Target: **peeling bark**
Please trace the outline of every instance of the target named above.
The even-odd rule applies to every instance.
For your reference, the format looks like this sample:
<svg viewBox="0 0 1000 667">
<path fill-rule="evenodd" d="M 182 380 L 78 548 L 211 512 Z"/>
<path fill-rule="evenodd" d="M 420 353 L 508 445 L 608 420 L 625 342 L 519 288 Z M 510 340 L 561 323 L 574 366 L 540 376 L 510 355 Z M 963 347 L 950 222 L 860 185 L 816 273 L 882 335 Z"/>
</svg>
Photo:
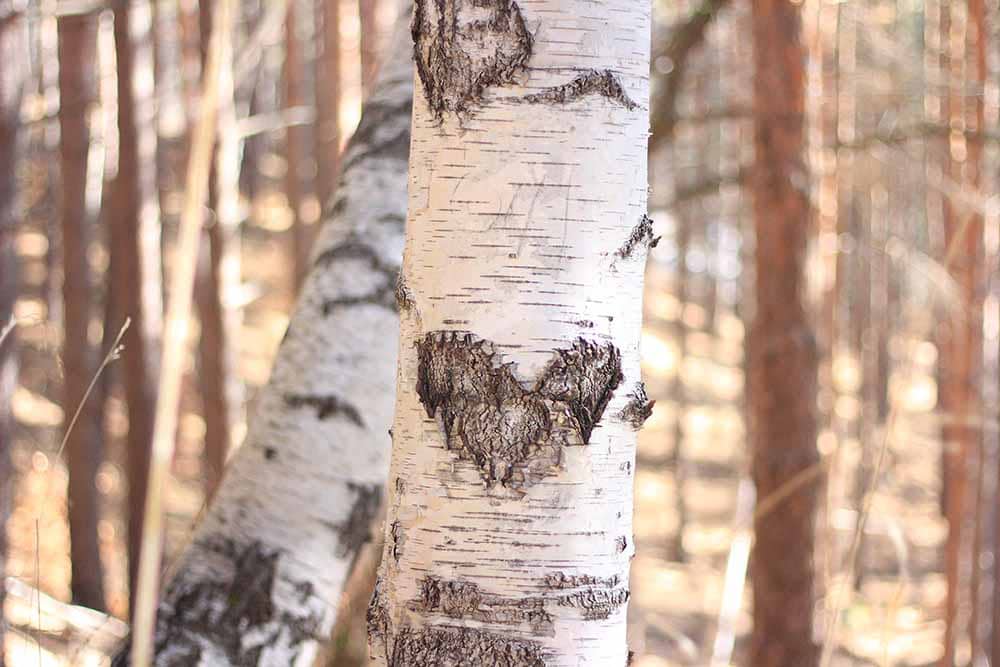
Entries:
<svg viewBox="0 0 1000 667">
<path fill-rule="evenodd" d="M 656 246 L 659 241 L 659 237 L 654 236 L 652 219 L 647 215 L 643 215 L 641 220 L 633 229 L 625 243 L 615 252 L 616 256 L 621 259 L 626 259 L 632 257 L 636 250 L 643 247 L 647 250 Z"/>
<path fill-rule="evenodd" d="M 619 417 L 630 424 L 637 430 L 641 428 L 644 423 L 652 414 L 655 401 L 649 399 L 646 392 L 644 384 L 640 382 L 637 383 L 633 392 L 629 395 L 630 400 L 619 414 Z"/>
</svg>

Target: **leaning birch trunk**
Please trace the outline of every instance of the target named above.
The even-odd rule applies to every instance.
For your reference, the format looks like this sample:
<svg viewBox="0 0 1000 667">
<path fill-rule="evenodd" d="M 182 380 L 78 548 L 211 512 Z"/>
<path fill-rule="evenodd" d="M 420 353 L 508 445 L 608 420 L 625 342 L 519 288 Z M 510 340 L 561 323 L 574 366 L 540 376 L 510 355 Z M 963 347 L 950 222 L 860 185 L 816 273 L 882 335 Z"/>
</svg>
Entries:
<svg viewBox="0 0 1000 667">
<path fill-rule="evenodd" d="M 267 385 L 260 393 L 245 444 L 234 454 L 211 507 L 171 577 L 158 610 L 155 665 L 181 664 L 204 667 L 309 665 L 333 625 L 339 595 L 358 551 L 367 540 L 385 480 L 398 321 L 395 302 L 395 283 L 402 251 L 413 70 L 408 49 L 400 47 L 385 67 L 348 150 L 342 180 L 313 254 L 313 264 Z M 128 664 L 127 652 L 120 653 L 117 664 Z"/>
<path fill-rule="evenodd" d="M 640 381 L 639 353 L 643 269 L 653 230 L 646 213 L 647 181 L 649 4 L 632 0 L 543 0 L 521 6 L 510 0 L 417 0 L 412 30 L 419 81 L 415 93 L 407 233 L 401 281 L 401 335 L 385 544 L 379 580 L 369 609 L 370 645 L 377 664 L 404 667 L 419 665 L 626 665 L 626 609 L 632 542 L 632 493 L 636 432 L 651 408 Z"/>
</svg>

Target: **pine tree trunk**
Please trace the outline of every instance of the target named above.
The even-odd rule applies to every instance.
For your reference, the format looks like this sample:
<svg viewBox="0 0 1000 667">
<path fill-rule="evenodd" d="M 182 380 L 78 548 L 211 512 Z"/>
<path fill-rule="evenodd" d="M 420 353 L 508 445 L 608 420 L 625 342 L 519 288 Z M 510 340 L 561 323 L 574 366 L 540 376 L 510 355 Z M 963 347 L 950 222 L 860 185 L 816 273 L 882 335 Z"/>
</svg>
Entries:
<svg viewBox="0 0 1000 667">
<path fill-rule="evenodd" d="M 26 25 L 22 18 L 14 16 L 14 4 L 6 0 L 0 0 L 0 62 L 4 63 L 0 70 L 0 155 L 7 156 L 0 165 L 0 527 L 4 527 L 11 512 L 13 473 L 11 456 L 14 439 L 14 423 L 11 411 L 11 404 L 18 371 L 18 360 L 15 331 L 7 328 L 12 322 L 18 287 L 18 271 L 15 240 L 19 219 L 17 177 L 15 166 L 21 153 L 20 112 L 28 72 L 27 53 L 28 43 Z M 7 531 L 0 528 L 0 610 L 4 610 L 7 552 Z M 0 667 L 4 665 L 5 628 L 0 623 Z"/>
<path fill-rule="evenodd" d="M 141 539 L 155 400 L 159 337 L 162 324 L 160 233 L 156 164 L 157 146 L 152 72 L 153 56 L 151 45 L 152 6 L 143 0 L 125 0 L 115 9 L 115 40 L 118 70 L 118 104 L 119 166 L 113 192 L 113 214 L 108 217 L 114 283 L 120 296 L 120 311 L 133 322 L 123 341 L 123 371 L 129 426 L 127 441 L 127 465 L 129 485 L 128 558 L 130 593 L 134 591 Z M 111 327 L 116 330 L 122 323 L 114 322 Z"/>
<path fill-rule="evenodd" d="M 815 408 L 817 365 L 816 343 L 805 311 L 804 267 L 811 212 L 806 190 L 808 182 L 804 152 L 804 53 L 800 39 L 800 7 L 789 0 L 753 0 L 755 160 L 752 183 L 756 238 L 756 311 L 748 342 L 749 364 L 749 406 L 754 478 L 760 502 L 799 473 L 817 463 Z M 754 626 L 748 663 L 756 667 L 808 667 L 817 663 L 818 651 L 812 639 L 814 601 L 813 582 L 814 517 L 817 504 L 817 484 L 806 484 L 782 502 L 781 510 L 756 520 L 752 564 Z"/>
<path fill-rule="evenodd" d="M 95 478 L 101 459 L 100 433 L 96 401 L 83 402 L 86 390 L 97 368 L 94 350 L 87 337 L 92 315 L 93 287 L 87 254 L 91 223 L 86 200 L 87 163 L 90 138 L 89 123 L 95 94 L 96 28 L 94 17 L 85 14 L 59 17 L 58 25 L 60 109 L 59 114 L 62 188 L 61 215 L 64 278 L 63 283 L 64 333 L 63 364 L 65 383 L 63 396 L 64 430 L 69 430 L 71 420 L 78 406 L 82 406 L 78 420 L 71 430 L 65 449 L 69 474 L 69 510 L 71 545 L 73 602 L 96 609 L 104 609 L 103 574 L 97 533 L 98 499 Z"/>
<path fill-rule="evenodd" d="M 294 284 L 296 291 L 301 288 L 308 265 L 309 237 L 302 216 L 307 180 L 304 176 L 305 163 L 308 155 L 308 128 L 293 125 L 285 130 L 285 150 L 286 166 L 285 189 L 289 207 L 292 213 L 292 264 L 294 268 Z M 305 61 L 301 36 L 301 10 L 306 6 L 303 0 L 289 0 L 285 25 L 285 56 L 283 72 L 283 100 L 285 108 L 293 108 L 306 104 L 306 99 L 304 83 Z"/>
<path fill-rule="evenodd" d="M 241 320 L 240 311 L 232 304 L 240 285 L 240 268 L 239 151 L 234 104 L 232 48 L 222 56 L 218 116 L 219 133 L 210 177 L 209 206 L 215 216 L 207 227 L 207 240 L 197 288 L 197 302 L 200 326 L 198 378 L 205 422 L 205 489 L 210 496 L 222 475 L 241 417 L 243 393 L 236 362 L 238 335 Z M 207 45 L 212 33 L 213 3 L 201 3 L 202 61 L 204 67 Z"/>
<path fill-rule="evenodd" d="M 360 27 L 360 48 L 362 93 L 365 100 L 369 96 L 374 83 L 378 60 L 380 35 L 377 17 L 379 5 L 378 0 L 358 0 Z"/>
<path fill-rule="evenodd" d="M 235 455 L 205 517 L 175 569 L 158 609 L 155 665 L 188 664 L 217 667 L 309 665 L 336 618 L 336 602 L 360 548 L 368 540 L 386 476 L 396 340 L 395 280 L 402 250 L 412 87 L 412 61 L 401 32 L 391 61 L 387 63 L 346 153 L 342 185 L 313 251 L 313 263 L 267 386 L 259 392 L 247 439 Z M 119 653 L 115 665 L 129 664 L 127 652 Z M 404 31 L 408 15 L 399 22 Z"/>
<path fill-rule="evenodd" d="M 339 21 L 340 0 L 316 0 L 317 49 L 315 85 L 316 101 L 316 158 L 317 166 L 316 187 L 321 207 L 325 213 L 331 204 L 330 198 L 336 189 L 340 163 L 341 132 L 339 118 L 341 95 Z"/>
<path fill-rule="evenodd" d="M 632 539 L 632 493 L 636 431 L 651 410 L 640 380 L 638 348 L 643 270 L 653 231 L 645 210 L 650 8 L 647 3 L 615 0 L 597 5 L 579 0 L 545 0 L 521 7 L 511 0 L 419 0 L 412 25 L 419 80 L 415 95 L 406 246 L 400 285 L 401 331 L 385 543 L 379 580 L 369 610 L 370 644 L 378 665 L 624 665 L 627 659 L 625 624 Z"/>
</svg>

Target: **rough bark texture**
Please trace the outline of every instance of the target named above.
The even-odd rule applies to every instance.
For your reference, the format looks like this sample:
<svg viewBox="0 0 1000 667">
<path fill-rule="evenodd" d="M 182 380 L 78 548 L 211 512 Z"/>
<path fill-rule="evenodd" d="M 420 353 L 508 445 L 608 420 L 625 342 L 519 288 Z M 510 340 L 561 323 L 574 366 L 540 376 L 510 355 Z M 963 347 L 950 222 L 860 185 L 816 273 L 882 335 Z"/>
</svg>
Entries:
<svg viewBox="0 0 1000 667">
<path fill-rule="evenodd" d="M 754 109 L 756 158 L 752 182 L 756 233 L 756 312 L 749 339 L 749 406 L 753 453 L 753 473 L 758 499 L 763 499 L 805 469 L 817 463 L 815 404 L 817 365 L 816 346 L 804 306 L 804 265 L 810 218 L 804 150 L 804 53 L 800 40 L 799 7 L 788 0 L 754 0 L 752 12 L 755 68 Z M 752 559 L 754 618 L 750 663 L 756 667 L 807 667 L 815 664 L 819 655 L 812 640 L 814 515 L 817 501 L 817 484 L 807 484 L 783 501 L 781 512 L 766 515 L 755 522 L 756 537 Z"/>
<path fill-rule="evenodd" d="M 12 2 L 0 0 L 0 62 L 5 63 L 0 70 L 0 155 L 7 156 L 0 168 L 0 331 L 4 330 L 12 320 L 18 285 L 18 272 L 15 244 L 18 217 L 16 164 L 20 154 L 19 135 L 19 115 L 27 72 L 27 45 L 26 25 L 16 18 L 6 19 L 14 10 Z M 11 510 L 13 476 L 11 456 L 13 441 L 13 424 L 11 404 L 18 368 L 15 335 L 12 330 L 0 344 L 0 528 L 5 526 Z M 6 530 L 0 529 L 0 610 L 4 609 L 7 550 Z M 4 645 L 4 628 L 0 626 L 0 647 Z M 0 649 L 0 667 L 4 664 L 4 651 Z"/>
<path fill-rule="evenodd" d="M 120 311 L 133 322 L 123 341 L 124 384 L 128 415 L 127 458 L 129 503 L 128 546 L 129 590 L 133 592 L 137 571 L 152 433 L 159 334 L 162 327 L 161 271 L 159 213 L 156 185 L 156 153 L 155 110 L 153 94 L 152 8 L 148 2 L 128 0 L 118 5 L 115 11 L 115 38 L 118 75 L 118 120 L 119 146 L 118 171 L 113 190 L 113 214 L 108 217 L 114 283 L 120 296 Z M 113 322 L 109 330 L 117 330 L 121 322 Z"/>
<path fill-rule="evenodd" d="M 65 418 L 64 429 L 68 429 L 77 406 L 81 405 L 88 386 L 97 368 L 97 359 L 87 335 L 92 315 L 93 294 L 92 280 L 87 254 L 92 219 L 87 209 L 86 187 L 88 154 L 90 139 L 89 122 L 96 89 L 94 68 L 96 60 L 96 22 L 91 15 L 71 15 L 58 18 L 58 33 L 60 108 L 60 158 L 62 182 L 61 219 L 63 254 L 64 347 L 62 356 L 64 377 L 63 405 Z M 104 606 L 102 571 L 97 533 L 98 499 L 95 478 L 101 459 L 101 447 L 97 403 L 89 400 L 82 409 L 65 447 L 69 476 L 69 509 L 72 569 L 73 602 L 101 610 Z"/>
<path fill-rule="evenodd" d="M 369 612 L 370 645 L 377 664 L 393 666 L 483 664 L 508 666 L 626 664 L 625 617 L 631 544 L 632 478 L 636 433 L 650 406 L 640 384 L 638 355 L 643 267 L 654 236 L 645 216 L 649 6 L 616 0 L 598 6 L 575 0 L 547 0 L 529 5 L 503 0 L 419 0 L 412 27 L 418 82 L 415 96 L 406 252 L 397 295 L 401 305 L 400 359 L 384 557 Z"/>
<path fill-rule="evenodd" d="M 313 263 L 267 386 L 258 395 L 247 439 L 233 457 L 208 512 L 171 576 L 158 611 L 156 666 L 310 666 L 320 643 L 328 637 L 336 614 L 337 600 L 359 548 L 367 539 L 386 475 L 398 314 L 390 303 L 360 300 L 326 312 L 324 305 L 383 283 L 385 270 L 398 266 L 402 248 L 413 68 L 406 48 L 398 48 L 384 68 L 346 155 L 351 165 L 344 170 L 331 218 L 325 224 L 314 248 Z M 342 247 L 367 247 L 368 256 L 341 252 Z M 129 664 L 124 650 L 115 664 Z"/>
</svg>

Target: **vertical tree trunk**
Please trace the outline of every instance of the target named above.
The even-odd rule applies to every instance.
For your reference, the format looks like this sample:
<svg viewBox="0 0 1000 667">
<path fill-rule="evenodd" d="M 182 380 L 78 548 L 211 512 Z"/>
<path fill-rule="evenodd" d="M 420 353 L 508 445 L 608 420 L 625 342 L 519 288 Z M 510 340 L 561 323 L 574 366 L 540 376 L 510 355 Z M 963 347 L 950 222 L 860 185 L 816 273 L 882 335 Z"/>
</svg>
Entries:
<svg viewBox="0 0 1000 667">
<path fill-rule="evenodd" d="M 96 368 L 96 359 L 88 335 L 92 314 L 93 288 L 87 254 L 91 226 L 86 203 L 87 161 L 90 137 L 89 124 L 95 92 L 96 31 L 94 18 L 88 14 L 59 17 L 58 28 L 62 193 L 61 210 L 64 278 L 63 283 L 64 333 L 63 364 L 65 383 L 63 396 L 64 430 L 68 430 L 75 411 L 82 405 L 79 418 L 69 434 L 65 449 L 69 474 L 69 510 L 71 545 L 73 602 L 97 609 L 104 609 L 103 574 L 97 533 L 98 501 L 95 477 L 101 459 L 100 432 L 95 401 L 82 402 Z"/>
<path fill-rule="evenodd" d="M 650 7 L 646 3 L 616 0 L 597 5 L 579 0 L 546 0 L 521 6 L 511 0 L 418 0 L 412 28 L 419 82 L 415 96 L 406 247 L 400 284 L 401 330 L 389 497 L 381 572 L 369 610 L 370 644 L 378 665 L 623 665 L 627 659 L 625 624 L 632 539 L 632 492 L 636 431 L 651 410 L 640 380 L 638 348 L 643 270 L 653 230 L 645 214 Z"/>
<path fill-rule="evenodd" d="M 787 0 L 753 0 L 755 163 L 752 181 L 756 239 L 756 312 L 748 343 L 749 361 L 749 404 L 754 477 L 758 499 L 763 500 L 797 474 L 817 463 L 815 408 L 817 365 L 816 346 L 804 303 L 804 265 L 811 213 L 806 191 L 808 179 L 804 158 L 804 53 L 801 43 L 799 6 Z M 755 667 L 808 667 L 817 663 L 818 651 L 812 640 L 814 518 L 817 502 L 817 483 L 808 483 L 784 500 L 782 512 L 757 519 L 752 565 L 754 627 L 751 642 L 751 664 Z"/>
<path fill-rule="evenodd" d="M 677 227 L 676 241 L 677 251 L 677 267 L 674 290 L 679 305 L 679 309 L 674 329 L 677 348 L 677 364 L 671 387 L 671 394 L 676 406 L 673 433 L 674 447 L 671 453 L 670 466 L 675 478 L 675 491 L 674 504 L 677 515 L 677 533 L 669 556 L 679 562 L 686 562 L 686 553 L 683 540 L 688 521 L 685 491 L 685 463 L 683 458 L 685 434 L 685 416 L 688 406 L 683 370 L 687 352 L 687 326 L 684 320 L 684 310 L 689 297 L 689 273 L 687 267 L 687 259 L 689 254 L 691 221 L 689 217 L 690 205 L 683 205 L 683 210 L 678 211 L 675 218 Z"/>
<path fill-rule="evenodd" d="M 285 148 L 286 168 L 285 189 L 289 207 L 292 213 L 292 263 L 294 274 L 294 284 L 296 291 L 300 288 L 306 274 L 308 257 L 309 240 L 302 216 L 306 180 L 303 173 L 308 152 L 306 143 L 308 139 L 308 128 L 293 125 L 285 130 Z M 284 107 L 291 108 L 306 104 L 304 81 L 305 62 L 301 37 L 301 10 L 307 5 L 301 0 L 289 0 L 285 25 L 285 55 L 283 77 Z"/>
<path fill-rule="evenodd" d="M 120 311 L 133 322 L 123 341 L 124 385 L 129 424 L 127 440 L 128 502 L 128 560 L 130 596 L 134 593 L 141 539 L 155 400 L 159 333 L 162 326 L 160 235 L 156 161 L 157 145 L 153 80 L 152 23 L 152 6 L 144 0 L 125 0 L 115 9 L 115 38 L 118 72 L 118 108 L 119 166 L 113 192 L 113 214 L 108 217 L 114 283 L 120 296 Z"/>
<path fill-rule="evenodd" d="M 157 616 L 155 665 L 161 666 L 190 663 L 214 666 L 309 665 L 334 623 L 337 599 L 377 511 L 386 475 L 396 341 L 395 280 L 402 252 L 413 74 L 404 36 L 409 10 L 401 18 L 397 44 L 346 152 L 342 186 L 313 250 L 313 264 L 266 387 L 259 392 L 246 443 L 237 451 L 207 513 L 164 592 Z M 116 657 L 115 665 L 129 664 L 125 650 Z"/>
<path fill-rule="evenodd" d="M 234 440 L 236 428 L 241 422 L 242 388 L 239 380 L 236 359 L 240 314 L 233 304 L 240 281 L 239 151 L 234 104 L 232 50 L 222 56 L 218 116 L 219 134 L 210 177 L 209 207 L 215 215 L 207 228 L 208 241 L 197 290 L 197 298 L 200 326 L 198 377 L 205 421 L 205 484 L 210 495 L 218 483 Z M 211 30 L 213 3 L 201 3 L 202 63 Z"/>
<path fill-rule="evenodd" d="M 981 317 L 982 310 L 981 277 L 983 220 L 980 215 L 946 198 L 944 204 L 944 241 L 950 256 L 943 258 L 960 295 L 959 307 L 940 327 L 939 383 L 939 407 L 942 418 L 942 440 L 945 451 L 945 506 L 949 529 L 946 547 L 946 579 L 948 583 L 945 642 L 942 667 L 953 667 L 956 640 L 967 631 L 968 614 L 975 599 L 970 588 L 969 567 L 975 532 L 967 515 L 974 498 L 968 466 L 977 456 L 981 440 L 979 428 L 973 423 L 978 419 L 980 402 L 979 389 L 982 339 Z M 965 44 L 953 34 L 951 7 L 941 4 L 941 57 L 942 75 L 950 84 L 942 96 L 944 105 L 943 120 L 950 124 L 964 119 L 963 96 L 956 92 L 963 79 L 962 66 Z M 953 141 L 946 148 L 944 172 L 956 182 L 963 182 L 961 156 L 953 153 Z M 978 185 L 980 146 L 967 143 L 970 185 Z M 970 119 L 977 129 L 982 128 L 981 98 L 973 107 Z M 984 61 L 980 70 L 978 63 L 972 63 L 973 80 L 986 76 Z M 969 3 L 970 18 L 977 8 L 974 1 Z"/>
<path fill-rule="evenodd" d="M 19 133 L 21 104 L 28 72 L 26 22 L 20 17 L 14 16 L 15 5 L 7 0 L 0 0 L 0 73 L 0 155 L 6 156 L 0 165 L 0 333 L 0 381 L 0 616 L 4 607 L 7 552 L 6 523 L 11 511 L 13 476 L 11 455 L 13 446 L 14 424 L 11 412 L 11 404 L 18 371 L 18 358 L 14 331 L 7 326 L 13 326 L 13 313 L 18 287 L 18 271 L 15 241 L 20 216 L 19 211 L 16 165 L 21 154 Z M 0 623 L 0 667 L 4 665 L 4 626 Z"/>
<path fill-rule="evenodd" d="M 316 111 L 316 150 L 317 170 L 316 187 L 321 207 L 325 212 L 331 204 L 330 198 L 336 187 L 336 181 L 340 167 L 340 154 L 341 132 L 339 118 L 341 96 L 339 20 L 340 0 L 315 0 L 318 4 L 316 21 L 319 26 L 316 39 L 317 49 L 315 85 Z"/>
<path fill-rule="evenodd" d="M 362 95 L 365 100 L 370 95 L 373 85 L 378 62 L 380 35 L 377 17 L 379 5 L 378 0 L 358 0 L 360 25 L 360 48 Z"/>
</svg>

